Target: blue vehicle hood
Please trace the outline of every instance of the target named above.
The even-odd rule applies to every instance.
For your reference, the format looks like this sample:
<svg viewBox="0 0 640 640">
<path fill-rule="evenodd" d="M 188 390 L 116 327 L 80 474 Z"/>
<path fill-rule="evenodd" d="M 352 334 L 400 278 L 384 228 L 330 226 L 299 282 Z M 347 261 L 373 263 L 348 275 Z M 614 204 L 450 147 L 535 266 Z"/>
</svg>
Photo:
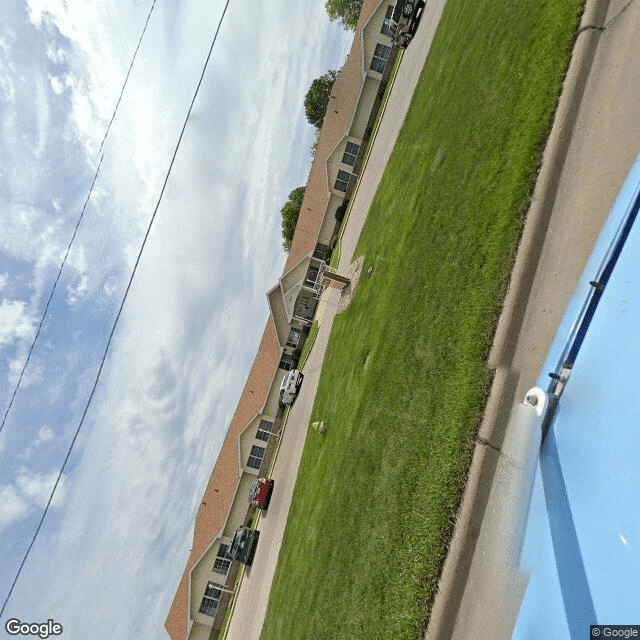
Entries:
<svg viewBox="0 0 640 640">
<path fill-rule="evenodd" d="M 558 331 L 537 385 L 552 393 L 561 377 L 568 377 L 553 413 L 546 423 L 531 497 L 519 568 L 530 577 L 512 636 L 514 640 L 579 640 L 590 638 L 589 626 L 594 624 L 627 625 L 640 623 L 640 223 L 635 220 L 640 203 L 640 156 L 633 166 L 609 216 Z"/>
</svg>

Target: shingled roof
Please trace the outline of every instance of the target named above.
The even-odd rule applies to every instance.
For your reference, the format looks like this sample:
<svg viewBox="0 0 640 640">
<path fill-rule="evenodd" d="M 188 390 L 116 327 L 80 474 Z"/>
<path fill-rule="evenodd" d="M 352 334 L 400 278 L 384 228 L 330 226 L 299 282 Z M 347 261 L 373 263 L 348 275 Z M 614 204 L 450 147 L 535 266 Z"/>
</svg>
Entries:
<svg viewBox="0 0 640 640">
<path fill-rule="evenodd" d="M 269 318 L 256 356 L 209 481 L 196 517 L 192 549 L 164 627 L 173 640 L 183 640 L 187 637 L 189 604 L 188 599 L 189 575 L 193 567 L 217 535 L 224 527 L 230 507 L 234 498 L 241 471 L 237 441 L 239 435 L 250 421 L 263 410 L 279 361 L 281 352 L 273 324 Z"/>
<path fill-rule="evenodd" d="M 362 31 L 367 22 L 382 0 L 365 0 L 358 21 L 351 50 L 334 84 L 319 139 L 315 157 L 311 167 L 305 193 L 292 243 L 284 270 L 285 274 L 306 255 L 314 250 L 330 196 L 326 165 L 327 159 L 337 145 L 348 133 L 353 121 L 366 76 L 364 64 L 363 41 Z"/>
<path fill-rule="evenodd" d="M 234 497 L 241 471 L 237 441 L 238 436 L 252 419 L 263 410 L 279 361 L 281 352 L 273 320 L 269 317 L 257 354 L 219 454 L 196 517 L 192 549 L 164 626 L 172 640 L 186 640 L 189 629 L 189 575 L 196 563 L 224 527 Z M 283 274 L 314 249 L 329 199 L 326 170 L 326 160 L 340 140 L 347 134 L 352 122 L 366 75 L 364 68 L 362 29 L 382 0 L 364 0 L 350 53 L 333 86 L 332 95 L 319 139 L 316 155 L 312 165 L 297 227 L 305 232 L 295 233 Z"/>
</svg>

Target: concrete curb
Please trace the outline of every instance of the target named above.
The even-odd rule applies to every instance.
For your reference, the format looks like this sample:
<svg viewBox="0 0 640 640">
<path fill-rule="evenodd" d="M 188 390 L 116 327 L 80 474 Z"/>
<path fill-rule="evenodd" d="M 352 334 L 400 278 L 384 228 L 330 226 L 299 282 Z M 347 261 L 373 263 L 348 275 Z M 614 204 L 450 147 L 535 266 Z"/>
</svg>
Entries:
<svg viewBox="0 0 640 640">
<path fill-rule="evenodd" d="M 582 18 L 550 134 L 546 143 L 542 161 L 507 292 L 487 364 L 495 373 L 472 461 L 465 491 L 457 517 L 454 530 L 425 635 L 426 640 L 447 640 L 452 637 L 460 604 L 463 596 L 499 456 L 499 451 L 515 394 L 517 375 L 510 367 L 539 259 L 541 247 L 547 230 L 567 152 L 609 4 L 609 0 L 586 0 Z"/>
<path fill-rule="evenodd" d="M 609 0 L 586 0 L 580 27 L 549 137 L 546 144 L 540 169 L 513 270 L 488 361 L 489 368 L 494 369 L 511 360 L 515 340 L 521 326 L 528 297 L 538 261 L 541 243 L 544 238 L 555 199 L 559 181 L 582 98 L 606 15 Z"/>
</svg>

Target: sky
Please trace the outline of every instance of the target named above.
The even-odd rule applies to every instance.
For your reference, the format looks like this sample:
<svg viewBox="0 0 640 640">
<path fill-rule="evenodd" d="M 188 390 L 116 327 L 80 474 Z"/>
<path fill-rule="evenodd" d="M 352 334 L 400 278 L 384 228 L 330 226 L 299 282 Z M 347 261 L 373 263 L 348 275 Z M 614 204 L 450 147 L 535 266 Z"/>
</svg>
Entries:
<svg viewBox="0 0 640 640">
<path fill-rule="evenodd" d="M 52 619 L 64 626 L 64 639 L 165 639 L 164 623 L 190 550 L 195 513 L 250 368 L 268 316 L 266 292 L 275 285 L 286 261 L 280 230 L 280 209 L 292 189 L 306 183 L 315 133 L 304 117 L 303 97 L 313 78 L 344 63 L 353 36 L 327 18 L 323 0 L 272 0 L 265 4 L 231 0 L 92 400 L 50 508 L 1 621 L 0 638 L 8 617 L 36 623 Z M 0 413 L 5 415 L 86 200 L 86 207 L 14 401 L 0 433 L 0 604 L 4 601 L 35 530 L 87 404 L 110 333 L 161 189 L 224 5 L 220 0 L 113 0 L 3 0 L 0 15 Z M 119 104 L 119 95 L 151 6 L 152 14 Z"/>
</svg>

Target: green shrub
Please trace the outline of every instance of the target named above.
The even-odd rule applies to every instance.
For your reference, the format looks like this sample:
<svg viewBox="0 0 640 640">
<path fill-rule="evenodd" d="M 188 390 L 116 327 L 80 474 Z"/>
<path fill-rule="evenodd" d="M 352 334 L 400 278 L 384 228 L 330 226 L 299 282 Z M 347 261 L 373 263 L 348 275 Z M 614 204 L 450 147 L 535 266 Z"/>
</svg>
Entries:
<svg viewBox="0 0 640 640">
<path fill-rule="evenodd" d="M 342 222 L 344 218 L 349 202 L 348 200 L 344 200 L 342 204 L 338 206 L 338 207 L 335 212 L 335 218 L 338 222 Z"/>
</svg>

